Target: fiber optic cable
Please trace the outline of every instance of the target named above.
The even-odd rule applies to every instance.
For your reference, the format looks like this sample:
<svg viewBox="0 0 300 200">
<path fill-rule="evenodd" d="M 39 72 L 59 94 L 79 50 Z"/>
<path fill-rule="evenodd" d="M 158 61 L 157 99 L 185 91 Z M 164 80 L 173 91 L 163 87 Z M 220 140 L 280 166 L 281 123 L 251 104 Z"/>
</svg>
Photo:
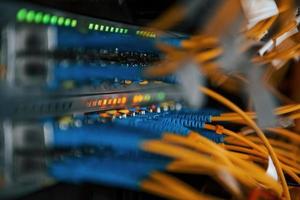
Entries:
<svg viewBox="0 0 300 200">
<path fill-rule="evenodd" d="M 189 158 L 187 157 L 184 156 L 191 155 L 188 157 L 190 157 L 189 162 L 196 163 L 197 163 L 201 156 L 196 154 L 194 155 L 195 157 L 193 158 L 193 154 L 190 154 L 193 152 L 187 152 L 187 150 L 186 148 L 183 152 L 183 149 L 179 150 L 178 148 L 180 147 L 176 147 L 176 150 L 172 147 L 168 145 L 161 143 L 162 144 L 150 142 L 148 143 L 146 143 L 144 149 L 149 151 L 151 152 L 155 152 L 159 154 L 162 154 L 170 156 L 181 159 Z M 218 168 L 222 166 L 213 164 L 208 166 L 212 167 L 217 168 L 216 171 L 222 170 Z M 205 163 L 207 163 L 207 159 L 206 161 L 202 160 L 201 163 L 199 160 L 199 166 L 205 166 Z M 237 169 L 229 171 L 234 174 L 238 173 Z M 250 179 L 244 179 L 240 179 L 241 181 L 245 181 L 249 184 Z M 272 182 L 277 184 L 273 179 Z M 184 154 L 180 154 L 181 151 Z M 256 178 L 262 178 L 260 177 L 256 176 L 258 177 Z M 154 145 L 153 147 L 151 146 Z M 154 147 L 155 145 L 155 149 Z"/>
<path fill-rule="evenodd" d="M 261 139 L 264 143 L 273 161 L 278 175 L 282 184 L 285 198 L 290 199 L 290 196 L 288 188 L 287 183 L 282 170 L 281 165 L 276 155 L 267 139 L 264 134 L 252 119 L 247 116 L 241 109 L 225 98 L 218 94 L 206 88 L 200 86 L 199 90 L 209 96 L 221 102 L 241 115 L 247 122 L 256 132 Z"/>
<path fill-rule="evenodd" d="M 101 182 L 118 186 L 127 187 L 133 189 L 138 189 L 140 182 L 153 171 L 156 170 L 163 169 L 167 162 L 146 162 L 146 160 L 137 164 L 136 161 L 124 160 L 119 160 L 107 158 L 104 158 L 91 157 L 86 157 L 77 159 L 73 158 L 66 158 L 62 161 L 54 162 L 50 167 L 50 173 L 58 179 L 67 180 L 71 180 L 77 182 L 90 181 Z"/>
</svg>

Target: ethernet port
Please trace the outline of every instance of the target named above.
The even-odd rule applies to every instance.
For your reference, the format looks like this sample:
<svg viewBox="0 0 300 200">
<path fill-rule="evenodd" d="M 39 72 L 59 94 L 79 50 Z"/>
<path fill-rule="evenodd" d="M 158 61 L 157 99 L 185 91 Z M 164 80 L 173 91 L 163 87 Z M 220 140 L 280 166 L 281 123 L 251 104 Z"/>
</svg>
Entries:
<svg viewBox="0 0 300 200">
<path fill-rule="evenodd" d="M 38 50 L 44 48 L 43 42 L 44 43 L 42 38 L 40 34 L 31 33 L 30 35 L 29 33 L 25 41 L 25 48 L 28 50 Z"/>
<path fill-rule="evenodd" d="M 46 78 L 47 76 L 47 71 L 46 66 L 42 63 L 34 62 L 30 62 L 25 65 L 25 70 L 24 68 L 26 76 L 34 78 Z"/>
<path fill-rule="evenodd" d="M 33 86 L 34 87 L 38 85 L 40 86 L 46 84 L 48 77 L 48 68 L 47 61 L 44 61 L 44 59 L 32 57 L 28 58 L 21 58 L 17 60 L 16 71 L 16 81 L 17 85 L 23 86 L 27 87 L 27 86 L 31 87 Z"/>
</svg>

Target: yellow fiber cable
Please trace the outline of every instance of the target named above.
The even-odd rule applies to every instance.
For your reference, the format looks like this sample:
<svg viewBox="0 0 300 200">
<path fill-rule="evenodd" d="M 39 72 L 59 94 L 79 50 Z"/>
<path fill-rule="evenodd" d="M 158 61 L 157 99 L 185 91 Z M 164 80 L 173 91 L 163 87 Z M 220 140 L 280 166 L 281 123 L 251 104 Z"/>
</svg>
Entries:
<svg viewBox="0 0 300 200">
<path fill-rule="evenodd" d="M 248 125 L 254 129 L 259 137 L 263 142 L 267 149 L 273 162 L 277 172 L 278 176 L 279 177 L 283 187 L 283 191 L 284 197 L 290 200 L 290 196 L 288 186 L 280 163 L 272 147 L 268 141 L 264 134 L 261 130 L 252 119 L 247 116 L 240 108 L 230 101 L 217 93 L 207 88 L 200 86 L 199 88 L 200 92 L 201 92 L 217 100 L 230 108 L 241 115 L 241 116 L 248 124 Z"/>
<path fill-rule="evenodd" d="M 267 130 L 282 136 L 291 140 L 292 142 L 300 144 L 300 135 L 294 132 L 281 128 L 268 128 Z"/>
<path fill-rule="evenodd" d="M 188 142 L 187 141 L 188 139 L 187 138 L 183 138 L 182 136 L 178 136 L 166 135 L 168 136 L 164 138 L 165 140 L 173 142 L 176 142 L 180 144 L 189 145 L 187 146 L 197 149 L 199 148 L 197 147 L 199 144 L 195 142 L 193 143 L 192 141 Z M 253 165 L 252 168 L 247 168 L 250 170 L 254 169 L 255 171 L 256 174 L 258 170 L 259 172 L 259 168 L 253 168 Z M 243 161 L 235 159 L 236 162 L 243 162 Z M 223 151 L 224 155 L 227 155 L 227 152 L 225 151 Z M 226 167 L 233 167 L 231 163 L 229 166 Z M 261 170 L 262 171 L 260 171 L 263 175 L 265 172 Z M 245 163 L 243 163 L 243 167 L 245 167 Z M 200 136 L 199 136 L 199 138 L 204 138 Z M 181 138 L 181 141 L 180 139 Z"/>
<path fill-rule="evenodd" d="M 168 188 L 175 193 L 177 193 L 179 194 L 186 199 L 194 200 L 207 199 L 213 199 L 207 195 L 203 195 L 196 191 L 195 189 L 181 181 L 177 179 L 162 173 L 158 172 L 151 173 L 151 178 L 159 182 L 163 185 L 164 185 L 164 188 Z"/>
<path fill-rule="evenodd" d="M 160 196 L 172 199 L 176 199 L 181 200 L 185 198 L 181 196 L 174 192 L 172 192 L 166 189 L 163 185 L 159 184 L 155 181 L 150 180 L 146 180 L 142 182 L 141 181 L 140 187 L 144 190 L 149 192 L 152 193 L 156 194 Z"/>
</svg>

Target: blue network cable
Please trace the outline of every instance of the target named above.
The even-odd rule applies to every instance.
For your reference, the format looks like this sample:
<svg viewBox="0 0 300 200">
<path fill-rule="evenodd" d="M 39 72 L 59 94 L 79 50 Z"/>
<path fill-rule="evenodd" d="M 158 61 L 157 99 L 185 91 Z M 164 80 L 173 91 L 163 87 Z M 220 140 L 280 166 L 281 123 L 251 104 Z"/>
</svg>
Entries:
<svg viewBox="0 0 300 200">
<path fill-rule="evenodd" d="M 135 129 L 131 127 L 127 127 L 126 129 L 122 128 L 115 127 L 105 124 L 100 125 L 85 125 L 81 127 L 71 127 L 65 130 L 63 130 L 58 127 L 53 127 L 53 147 L 61 147 L 66 148 L 70 147 L 91 146 L 110 146 L 119 149 L 138 149 L 140 143 L 144 140 L 154 138 L 154 134 L 149 133 L 149 131 L 143 131 L 143 135 L 140 130 Z"/>
<path fill-rule="evenodd" d="M 168 132 L 170 133 L 174 133 L 182 135 L 187 135 L 190 131 L 189 129 L 185 127 L 172 122 L 167 122 L 151 120 L 144 120 L 146 121 L 140 120 L 118 120 L 114 123 L 130 126 L 128 127 L 133 127 L 141 129 L 143 131 L 149 130 L 159 137 L 161 137 L 164 133 Z"/>
<path fill-rule="evenodd" d="M 68 48 L 84 48 L 105 49 L 109 49 L 121 51 L 148 52 L 158 53 L 160 51 L 156 47 L 156 41 L 152 40 L 145 39 L 137 36 L 131 35 L 100 32 L 93 32 L 83 33 L 75 30 L 64 28 L 57 28 L 57 35 L 56 42 L 57 48 L 63 49 Z"/>
<path fill-rule="evenodd" d="M 190 110 L 184 109 L 180 111 L 170 111 L 159 113 L 147 113 L 143 115 L 139 115 L 134 117 L 129 117 L 125 119 L 117 119 L 113 122 L 115 123 L 138 128 L 145 130 L 150 130 L 161 135 L 166 132 L 179 134 L 182 135 L 186 135 L 192 130 L 199 132 L 202 135 L 218 143 L 222 143 L 224 140 L 224 136 L 216 133 L 212 131 L 210 131 L 203 129 L 204 124 L 211 121 L 211 114 L 220 115 L 219 111 L 207 109 L 195 110 Z"/>
<path fill-rule="evenodd" d="M 210 139 L 217 142 L 223 142 L 223 135 L 216 134 L 211 131 L 204 130 L 203 127 L 205 123 L 210 121 L 211 115 L 196 114 L 197 112 L 188 115 L 186 111 L 177 111 L 179 112 L 169 111 L 171 112 L 159 113 L 147 113 L 143 115 L 138 115 L 134 117 L 130 117 L 119 119 L 115 119 L 113 122 L 104 124 L 100 123 L 86 125 L 86 124 L 80 127 L 69 127 L 65 131 L 54 125 L 53 132 L 53 146 L 66 148 L 69 147 L 92 146 L 109 146 L 118 149 L 124 149 L 131 150 L 138 149 L 140 143 L 149 139 L 158 139 L 162 137 L 164 133 L 173 133 L 181 135 L 187 135 L 192 130 L 198 131 L 205 136 Z M 96 120 L 97 116 L 93 119 Z M 204 113 L 200 111 L 199 113 Z"/>
<path fill-rule="evenodd" d="M 182 41 L 188 39 L 189 37 L 187 36 L 183 36 L 185 37 L 175 38 L 165 37 L 159 38 L 159 41 L 157 41 L 163 44 L 169 45 L 177 48 L 182 48 L 182 44 L 181 46 Z"/>
<path fill-rule="evenodd" d="M 225 135 L 221 134 L 219 134 L 214 131 L 203 129 L 191 129 L 194 131 L 207 138 L 216 143 L 224 143 L 224 141 Z"/>
<path fill-rule="evenodd" d="M 161 43 L 169 45 L 178 48 L 182 48 L 181 42 L 189 38 L 188 36 L 175 37 L 169 36 L 162 36 L 155 39 L 151 39 L 151 40 L 133 35 L 125 34 L 118 34 L 107 32 L 93 32 L 83 33 L 76 30 L 60 27 L 58 27 L 57 30 L 56 42 L 58 48 L 78 48 L 76 47 L 85 48 L 113 49 L 117 49 L 120 51 L 125 51 L 148 52 L 161 52 L 157 48 L 157 44 L 161 44 Z"/>
<path fill-rule="evenodd" d="M 203 125 L 210 120 L 212 112 L 207 110 L 189 111 L 185 109 L 181 111 L 171 111 L 159 113 L 147 113 L 123 119 L 117 119 L 110 123 L 102 124 L 83 125 L 82 127 L 71 127 L 66 130 L 62 130 L 58 127 L 54 125 L 53 134 L 53 147 L 74 148 L 90 147 L 94 149 L 93 153 L 79 158 L 69 157 L 52 162 L 49 168 L 49 173 L 55 178 L 60 181 L 75 182 L 79 183 L 84 182 L 91 182 L 115 186 L 119 186 L 138 190 L 142 181 L 147 179 L 155 171 L 164 171 L 173 160 L 160 155 L 156 155 L 144 152 L 140 148 L 142 143 L 150 139 L 159 139 L 167 132 L 172 132 L 177 134 L 186 135 L 191 131 L 196 131 L 200 134 L 218 143 L 224 142 L 224 136 L 211 131 L 203 130 Z"/>
<path fill-rule="evenodd" d="M 113 49 L 117 49 L 120 51 L 150 52 L 156 53 L 160 53 L 160 51 L 157 47 L 157 44 L 161 44 L 161 43 L 169 45 L 174 47 L 181 48 L 181 42 L 186 39 L 188 39 L 188 36 L 174 37 L 167 36 L 163 36 L 153 40 L 152 38 L 151 40 L 132 35 L 122 34 L 118 34 L 106 32 L 93 32 L 83 33 L 76 30 L 59 27 L 57 30 L 57 37 L 56 41 L 58 48 L 78 48 L 76 47 L 85 48 L 90 48 Z"/>
<path fill-rule="evenodd" d="M 201 109 L 195 109 L 183 108 L 183 109 L 179 111 L 179 113 L 184 114 L 191 114 L 206 115 L 214 116 L 218 116 L 222 113 L 219 110 L 207 108 Z"/>
<path fill-rule="evenodd" d="M 56 65 L 54 69 L 54 76 L 57 81 L 65 80 L 69 80 L 82 81 L 93 79 L 107 80 L 112 80 L 116 78 L 122 79 L 125 80 L 142 80 L 143 74 L 143 68 L 141 67 L 127 67 L 116 65 L 110 65 L 103 67 L 86 65 L 78 64 L 74 64 L 76 65 L 71 65 L 68 67 L 66 67 L 62 65 Z"/>
<path fill-rule="evenodd" d="M 70 65 L 66 66 L 61 64 L 57 64 L 54 68 L 51 82 L 49 87 L 56 88 L 61 81 L 71 80 L 79 83 L 83 83 L 87 81 L 98 83 L 100 83 L 107 80 L 112 81 L 116 79 L 121 80 L 130 80 L 135 82 L 139 82 L 143 80 L 156 80 L 163 81 L 169 83 L 177 83 L 175 75 L 172 75 L 164 77 L 160 77 L 154 78 L 156 77 L 148 78 L 144 74 L 145 67 L 138 66 L 130 67 L 113 64 L 108 65 L 104 67 L 98 66 L 92 66 L 88 64 L 78 64 Z"/>
<path fill-rule="evenodd" d="M 119 186 L 126 187 L 132 189 L 139 189 L 140 182 L 142 181 L 149 177 L 149 176 L 153 171 L 164 170 L 170 162 L 169 158 L 165 160 L 160 159 L 153 161 L 153 160 L 125 159 L 116 159 L 112 157 L 107 157 L 103 158 L 92 156 L 88 156 L 80 158 L 66 158 L 61 161 L 57 161 L 52 163 L 49 168 L 49 172 L 52 176 L 58 180 L 64 181 L 75 182 L 90 182 L 107 184 L 115 186 Z"/>
</svg>

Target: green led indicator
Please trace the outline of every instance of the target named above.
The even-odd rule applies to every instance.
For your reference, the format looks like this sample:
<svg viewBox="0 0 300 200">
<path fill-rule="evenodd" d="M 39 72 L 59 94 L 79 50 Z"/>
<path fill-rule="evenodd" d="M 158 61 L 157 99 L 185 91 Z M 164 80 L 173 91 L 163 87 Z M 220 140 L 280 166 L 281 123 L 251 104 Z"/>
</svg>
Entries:
<svg viewBox="0 0 300 200">
<path fill-rule="evenodd" d="M 34 20 L 35 16 L 35 12 L 31 10 L 31 11 L 28 12 L 26 18 L 27 22 L 32 22 Z"/>
<path fill-rule="evenodd" d="M 100 31 L 103 31 L 104 30 L 104 26 L 102 25 L 100 25 Z"/>
<path fill-rule="evenodd" d="M 53 26 L 54 25 L 57 23 L 58 17 L 56 16 L 52 16 L 50 20 L 50 22 Z"/>
<path fill-rule="evenodd" d="M 99 29 L 99 25 L 97 24 L 95 24 L 94 30 L 98 30 Z"/>
<path fill-rule="evenodd" d="M 65 26 L 70 26 L 71 22 L 71 19 L 70 18 L 66 18 L 65 22 L 64 23 Z"/>
<path fill-rule="evenodd" d="M 35 15 L 34 21 L 37 23 L 41 23 L 43 18 L 43 13 L 39 12 Z"/>
<path fill-rule="evenodd" d="M 29 23 L 33 22 L 38 23 L 48 24 L 50 23 L 52 25 L 69 26 L 76 27 L 77 25 L 77 20 L 68 18 L 65 19 L 64 17 L 52 16 L 50 14 L 46 14 L 42 12 L 39 12 L 32 10 L 27 11 L 26 9 L 22 8 L 17 12 L 16 17 L 17 21 L 21 21 L 19 22 L 25 21 Z"/>
<path fill-rule="evenodd" d="M 125 29 L 124 32 L 126 35 L 128 33 L 128 29 Z"/>
<path fill-rule="evenodd" d="M 120 33 L 123 33 L 124 29 L 122 28 L 120 28 Z"/>
<path fill-rule="evenodd" d="M 77 25 L 77 20 L 73 19 L 71 23 L 71 27 L 76 27 Z"/>
<path fill-rule="evenodd" d="M 119 32 L 119 28 L 117 26 L 115 29 L 115 33 L 118 33 Z"/>
<path fill-rule="evenodd" d="M 105 29 L 106 32 L 108 32 L 110 28 L 109 26 L 106 26 Z"/>
<path fill-rule="evenodd" d="M 88 27 L 88 29 L 92 30 L 94 26 L 93 22 L 92 24 L 91 22 Z"/>
<path fill-rule="evenodd" d="M 111 27 L 110 30 L 110 32 L 114 32 L 114 27 Z"/>
<path fill-rule="evenodd" d="M 26 9 L 20 9 L 17 14 L 17 20 L 20 21 L 24 21 L 26 19 L 27 11 Z"/>
<path fill-rule="evenodd" d="M 165 99 L 166 96 L 164 92 L 159 92 L 157 95 L 157 99 L 161 101 Z"/>
<path fill-rule="evenodd" d="M 137 29 L 136 34 L 139 35 L 140 33 L 139 29 L 138 31 Z"/>
<path fill-rule="evenodd" d="M 48 24 L 50 21 L 50 15 L 49 14 L 45 14 L 43 17 L 42 21 L 44 24 Z"/>
<path fill-rule="evenodd" d="M 151 99 L 151 95 L 150 94 L 146 94 L 144 97 L 145 102 L 146 101 L 150 101 Z"/>
<path fill-rule="evenodd" d="M 57 21 L 58 25 L 62 26 L 60 25 L 63 25 L 65 20 L 64 21 L 64 17 L 59 17 L 58 19 L 58 23 Z"/>
</svg>

